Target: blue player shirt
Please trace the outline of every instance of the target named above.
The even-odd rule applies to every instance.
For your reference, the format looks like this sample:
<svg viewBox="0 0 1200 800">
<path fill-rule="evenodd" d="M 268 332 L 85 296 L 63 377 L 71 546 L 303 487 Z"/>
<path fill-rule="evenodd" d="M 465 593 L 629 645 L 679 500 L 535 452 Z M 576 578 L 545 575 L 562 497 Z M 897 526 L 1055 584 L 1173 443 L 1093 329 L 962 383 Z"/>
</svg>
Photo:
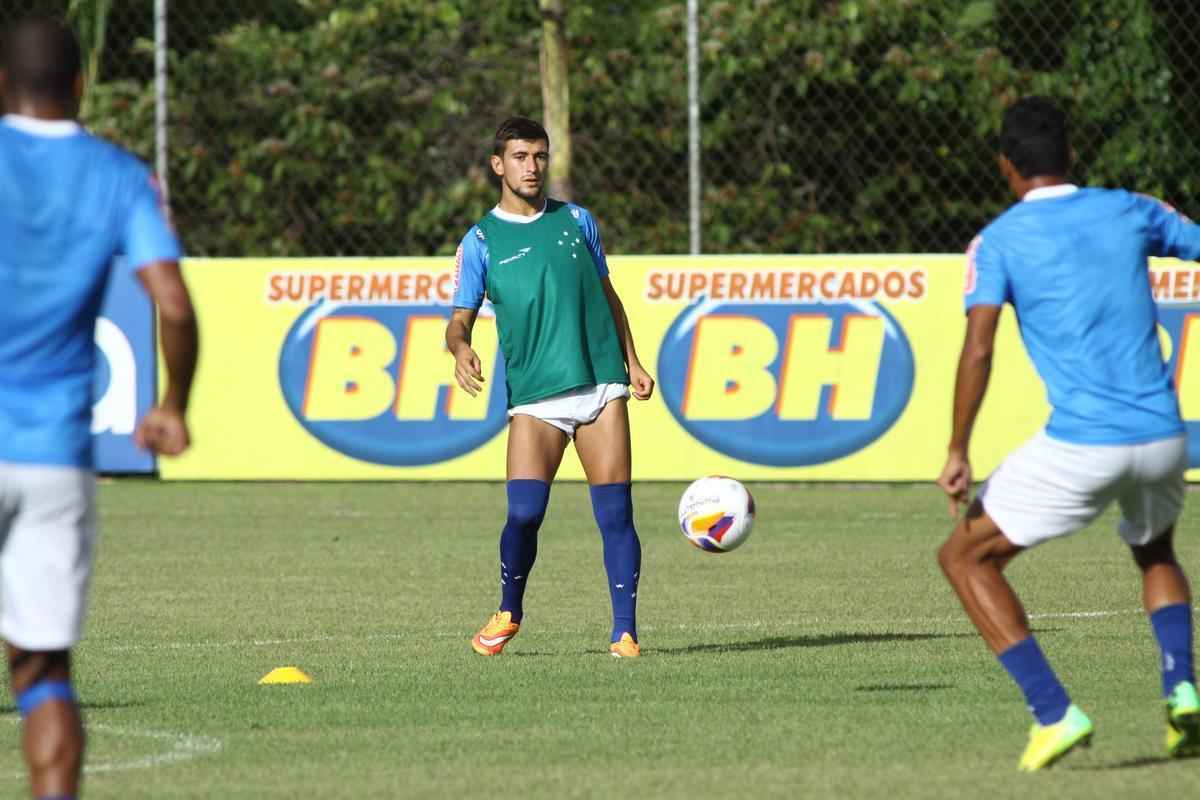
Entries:
<svg viewBox="0 0 1200 800">
<path fill-rule="evenodd" d="M 175 261 L 181 257 L 181 247 L 167 220 L 157 185 L 150 170 L 130 153 L 89 134 L 72 121 L 48 122 L 6 115 L 0 125 L 0 461 L 88 468 L 91 464 L 91 395 L 95 354 L 94 329 L 114 256 L 123 254 L 123 269 L 136 270 L 157 261 Z"/>
<path fill-rule="evenodd" d="M 456 255 L 454 307 L 479 310 L 484 300 L 489 255 L 487 243 L 481 230 L 473 225 L 461 241 Z M 609 272 L 597 224 L 592 216 L 586 209 L 568 202 L 567 207 L 583 233 L 583 239 L 601 278 L 606 278 Z M 542 212 L 529 217 L 514 215 L 497 207 L 488 212 L 503 220 L 522 224 L 532 222 L 540 218 Z"/>
<path fill-rule="evenodd" d="M 1175 390 L 1158 342 L 1156 306 L 1152 296 L 1147 256 L 1172 256 L 1187 260 L 1200 259 L 1200 227 L 1158 200 L 1122 190 L 1084 189 L 1065 185 L 1035 189 L 984 229 L 969 249 L 965 306 L 1012 304 L 1027 352 L 1045 384 L 1052 413 L 1045 432 L 1056 439 L 1078 444 L 1115 444 L 1151 441 L 1184 433 Z"/>
</svg>

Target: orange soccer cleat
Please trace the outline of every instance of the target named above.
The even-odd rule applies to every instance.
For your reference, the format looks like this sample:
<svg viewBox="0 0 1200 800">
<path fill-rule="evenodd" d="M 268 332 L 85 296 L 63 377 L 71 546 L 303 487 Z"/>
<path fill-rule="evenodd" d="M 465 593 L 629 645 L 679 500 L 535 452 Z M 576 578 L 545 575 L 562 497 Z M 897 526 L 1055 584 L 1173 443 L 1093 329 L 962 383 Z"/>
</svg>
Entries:
<svg viewBox="0 0 1200 800">
<path fill-rule="evenodd" d="M 498 611 L 471 640 L 471 645 L 475 652 L 481 655 L 488 656 L 500 654 L 504 647 L 517 633 L 520 627 L 519 623 L 512 622 L 511 612 L 503 611 Z"/>
<path fill-rule="evenodd" d="M 628 658 L 635 658 L 640 656 L 640 646 L 629 633 L 623 633 L 619 640 L 610 644 L 610 653 L 613 657 Z"/>
</svg>

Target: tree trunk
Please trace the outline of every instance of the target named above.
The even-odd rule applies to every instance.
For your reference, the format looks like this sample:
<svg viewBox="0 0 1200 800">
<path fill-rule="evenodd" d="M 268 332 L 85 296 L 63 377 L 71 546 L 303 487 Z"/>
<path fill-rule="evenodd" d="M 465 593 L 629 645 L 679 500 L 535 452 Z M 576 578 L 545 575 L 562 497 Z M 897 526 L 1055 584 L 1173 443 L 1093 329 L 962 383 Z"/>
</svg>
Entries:
<svg viewBox="0 0 1200 800">
<path fill-rule="evenodd" d="M 549 194 L 557 199 L 571 200 L 573 196 L 571 178 L 572 156 L 569 107 L 569 93 L 565 23 L 565 0 L 539 0 L 542 22 L 542 35 L 540 51 L 540 69 L 543 100 L 543 123 L 549 135 L 551 144 L 551 162 Z"/>
<path fill-rule="evenodd" d="M 75 30 L 81 46 L 83 60 L 84 94 L 79 115 L 82 120 L 87 121 L 91 107 L 90 96 L 93 88 L 100 78 L 100 65 L 105 49 L 107 34 L 107 25 L 114 0 L 71 0 L 67 14 L 68 20 Z"/>
</svg>

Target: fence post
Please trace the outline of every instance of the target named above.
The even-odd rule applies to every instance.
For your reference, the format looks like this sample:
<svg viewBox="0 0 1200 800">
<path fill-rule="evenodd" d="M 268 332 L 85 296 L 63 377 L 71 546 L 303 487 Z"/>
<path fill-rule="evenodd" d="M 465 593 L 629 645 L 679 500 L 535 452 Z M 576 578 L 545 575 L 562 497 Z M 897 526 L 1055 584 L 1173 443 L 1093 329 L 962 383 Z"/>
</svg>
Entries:
<svg viewBox="0 0 1200 800">
<path fill-rule="evenodd" d="M 155 26 L 155 71 L 156 171 L 165 204 L 169 202 L 168 161 L 169 132 L 168 127 L 168 87 L 167 12 L 168 0 L 155 0 L 154 8 Z"/>
<path fill-rule="evenodd" d="M 689 225 L 689 253 L 698 256 L 701 252 L 701 140 L 700 123 L 698 13 L 699 0 L 687 0 L 688 95 L 688 117 Z"/>
</svg>

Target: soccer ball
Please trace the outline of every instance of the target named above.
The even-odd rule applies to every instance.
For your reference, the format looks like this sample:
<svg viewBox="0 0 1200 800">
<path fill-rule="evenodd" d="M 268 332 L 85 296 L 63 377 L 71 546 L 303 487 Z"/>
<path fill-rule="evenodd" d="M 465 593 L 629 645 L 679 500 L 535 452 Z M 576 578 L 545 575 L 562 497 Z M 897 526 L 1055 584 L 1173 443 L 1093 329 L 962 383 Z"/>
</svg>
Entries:
<svg viewBox="0 0 1200 800">
<path fill-rule="evenodd" d="M 755 502 L 749 491 L 739 481 L 721 476 L 711 476 L 697 479 L 684 492 L 679 504 L 678 517 L 683 534 L 692 545 L 707 552 L 727 552 L 735 549 L 746 541 L 753 529 L 755 518 Z"/>
</svg>

